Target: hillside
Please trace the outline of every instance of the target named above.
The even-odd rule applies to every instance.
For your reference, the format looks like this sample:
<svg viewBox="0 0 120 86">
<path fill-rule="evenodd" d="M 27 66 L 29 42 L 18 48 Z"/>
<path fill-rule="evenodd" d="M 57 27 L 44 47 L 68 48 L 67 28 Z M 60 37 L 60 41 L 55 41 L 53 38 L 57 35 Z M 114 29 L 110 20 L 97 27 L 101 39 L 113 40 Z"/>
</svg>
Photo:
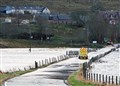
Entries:
<svg viewBox="0 0 120 86">
<path fill-rule="evenodd" d="M 89 24 L 91 25 L 90 28 L 92 34 L 95 33 L 94 35 L 93 35 L 95 39 L 93 40 L 98 39 L 99 37 L 99 41 L 101 42 L 103 41 L 103 37 L 107 37 L 105 31 L 107 32 L 108 38 L 110 38 L 114 39 L 116 36 L 110 35 L 115 33 L 115 30 L 117 33 L 117 30 L 111 28 L 118 28 L 116 27 L 111 26 L 107 23 L 98 15 L 98 18 L 94 13 L 90 13 L 90 9 L 92 5 L 93 7 L 98 0 L 0 0 L 0 6 L 7 5 L 17 6 L 20 5 L 32 5 L 41 6 L 41 5 L 49 8 L 51 12 L 70 13 L 77 13 L 77 11 L 81 11 L 82 12 L 87 10 L 87 14 L 94 16 Z M 89 31 L 83 27 L 79 26 L 70 25 L 58 24 L 47 24 L 46 21 L 44 21 L 39 23 L 42 25 L 34 25 L 32 26 L 33 30 L 33 32 L 35 32 L 39 34 L 42 33 L 42 26 L 45 26 L 41 24 L 44 23 L 45 23 L 46 27 L 47 25 L 51 28 L 47 30 L 45 28 L 43 31 L 44 34 L 47 34 L 46 31 L 50 33 L 51 31 L 54 35 L 54 37 L 50 39 L 52 40 L 42 42 L 41 39 L 36 40 L 34 39 L 31 41 L 32 47 L 53 47 L 60 46 L 58 47 L 65 46 L 72 46 L 76 47 L 79 46 L 84 42 L 88 43 L 88 40 L 90 36 L 91 38 L 90 40 L 94 39 L 90 35 L 88 38 Z M 28 25 L 27 27 L 23 26 L 19 26 L 19 27 L 15 24 L 14 26 L 10 24 L 7 25 L 1 24 L 0 28 L 1 27 L 3 27 L 3 32 L 1 33 L 4 35 L 1 40 L 0 43 L 0 47 L 29 47 L 30 45 L 30 40 L 17 39 L 16 34 L 18 35 L 21 31 L 26 32 L 28 31 Z M 102 5 L 105 10 L 119 10 L 120 8 L 120 0 L 100 0 L 98 1 L 101 1 L 101 7 Z M 21 36 L 25 36 L 25 34 L 21 34 Z M 75 19 L 78 18 L 75 14 Z M 7 30 L 4 29 L 5 28 L 7 28 Z M 10 35 L 12 39 L 10 39 Z M 83 14 L 86 13 L 85 11 Z M 79 14 L 80 13 L 76 14 L 79 15 Z M 103 30 L 100 29 L 103 28 Z M 104 29 L 105 27 L 106 29 L 106 30 Z M 99 33 L 98 31 L 99 28 Z M 29 35 L 28 33 L 27 36 Z M 6 38 L 8 39 L 3 39 Z M 83 21 L 82 23 L 84 23 Z M 15 28 L 16 26 L 16 30 Z M 1 34 L 0 36 L 2 36 Z M 98 38 L 96 37 L 98 36 Z"/>
<path fill-rule="evenodd" d="M 90 7 L 94 4 L 96 3 L 94 2 L 100 1 L 98 0 L 1 0 L 0 6 L 1 5 L 35 5 L 42 6 L 40 5 L 48 7 L 52 12 L 55 11 L 64 12 L 68 12 L 77 10 L 81 10 L 81 9 L 85 10 L 89 10 Z M 101 1 L 103 5 L 106 10 L 119 10 L 120 8 L 120 0 L 100 0 Z"/>
</svg>

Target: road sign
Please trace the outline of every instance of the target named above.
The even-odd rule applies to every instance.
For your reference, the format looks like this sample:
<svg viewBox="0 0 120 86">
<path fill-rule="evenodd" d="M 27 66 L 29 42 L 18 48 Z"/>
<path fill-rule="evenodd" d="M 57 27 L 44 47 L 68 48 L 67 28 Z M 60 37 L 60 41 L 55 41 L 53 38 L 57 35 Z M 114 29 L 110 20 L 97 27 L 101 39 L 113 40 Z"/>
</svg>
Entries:
<svg viewBox="0 0 120 86">
<path fill-rule="evenodd" d="M 93 41 L 93 44 L 96 44 L 97 42 L 98 41 Z"/>
</svg>

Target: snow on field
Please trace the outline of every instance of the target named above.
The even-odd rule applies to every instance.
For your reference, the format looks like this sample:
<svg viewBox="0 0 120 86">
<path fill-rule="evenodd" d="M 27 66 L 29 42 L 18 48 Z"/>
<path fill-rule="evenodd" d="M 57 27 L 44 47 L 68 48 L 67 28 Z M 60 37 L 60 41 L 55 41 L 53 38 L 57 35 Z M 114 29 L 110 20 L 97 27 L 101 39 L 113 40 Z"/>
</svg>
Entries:
<svg viewBox="0 0 120 86">
<path fill-rule="evenodd" d="M 4 49 L 0 49 L 0 70 L 4 72 L 11 71 L 19 70 L 19 69 L 23 70 L 24 68 L 25 67 L 34 66 L 34 62 L 37 61 L 41 61 L 45 59 L 50 59 L 48 58 L 56 57 L 61 55 L 65 55 L 66 53 L 66 51 L 71 51 L 69 50 L 75 51 L 79 51 L 79 48 L 32 48 L 32 53 L 31 51 L 30 53 L 28 48 L 8 48 Z M 90 59 L 95 56 L 110 50 L 115 47 L 110 46 L 108 47 L 106 47 L 96 51 L 97 52 L 92 52 L 88 54 L 89 58 Z"/>
<path fill-rule="evenodd" d="M 65 55 L 66 53 L 66 51 L 71 50 L 79 50 L 79 48 L 32 48 L 32 53 L 31 51 L 30 53 L 28 48 L 8 48 L 6 49 L 0 49 L 0 55 L 1 53 L 0 58 L 0 70 L 4 71 L 3 72 L 19 70 L 19 69 L 23 70 L 24 68 L 25 67 L 34 66 L 34 61 L 42 61 L 42 60 L 50 58 L 55 57 L 62 55 Z"/>
<path fill-rule="evenodd" d="M 120 76 L 120 47 L 119 50 L 117 50 L 107 55 L 96 62 L 92 64 L 92 68 L 89 72 L 101 74 L 112 76 L 112 75 L 115 76 Z"/>
<path fill-rule="evenodd" d="M 109 51 L 115 47 L 112 46 L 108 46 L 101 49 L 99 49 L 95 52 L 92 52 L 88 54 L 88 59 L 92 59 L 91 58 L 101 54 L 105 54 L 104 53 Z"/>
</svg>

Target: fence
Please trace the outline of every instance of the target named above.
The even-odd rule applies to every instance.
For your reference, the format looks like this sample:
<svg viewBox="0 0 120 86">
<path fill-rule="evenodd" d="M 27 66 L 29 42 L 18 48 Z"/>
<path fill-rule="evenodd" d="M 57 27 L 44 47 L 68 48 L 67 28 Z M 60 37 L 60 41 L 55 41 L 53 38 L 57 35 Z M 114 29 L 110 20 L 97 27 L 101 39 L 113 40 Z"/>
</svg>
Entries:
<svg viewBox="0 0 120 86">
<path fill-rule="evenodd" d="M 51 64 L 62 61 L 63 60 L 74 57 L 75 56 L 62 55 L 60 56 L 56 57 L 58 58 L 55 57 L 47 59 L 40 61 L 36 62 L 38 61 L 35 61 L 35 68 L 38 68 L 50 65 Z"/>
<path fill-rule="evenodd" d="M 76 57 L 76 55 L 69 55 L 71 56 L 67 55 L 61 55 L 59 56 L 50 58 L 38 61 L 34 61 L 33 64 L 25 67 L 17 68 L 12 68 L 4 72 L 14 72 L 19 71 L 24 71 L 28 70 L 33 69 L 44 67 L 54 63 L 62 61 L 69 58 Z M 2 72 L 4 71 L 0 71 L 1 72 Z"/>
<path fill-rule="evenodd" d="M 86 68 L 87 67 L 90 68 L 90 65 L 94 62 L 98 60 L 108 54 L 112 52 L 113 51 L 115 51 L 117 47 L 115 48 L 114 48 L 104 53 L 91 58 L 87 64 Z"/>
<path fill-rule="evenodd" d="M 66 51 L 66 55 L 71 56 L 78 56 L 79 55 L 79 51 Z"/>
<path fill-rule="evenodd" d="M 78 50 L 74 51 L 70 50 L 71 51 L 66 51 L 66 55 L 73 56 L 73 55 L 77 57 L 78 55 L 79 57 L 79 54 L 80 50 L 76 51 Z M 90 52 L 96 51 L 96 49 L 94 49 L 88 48 L 87 51 Z"/>
<path fill-rule="evenodd" d="M 119 85 L 120 85 L 120 76 L 112 76 L 106 75 L 102 74 L 104 75 L 95 73 L 90 73 L 86 72 L 86 76 L 85 79 L 88 80 L 95 82 L 96 82 L 108 85 L 108 84 Z"/>
<path fill-rule="evenodd" d="M 96 82 L 108 84 L 114 84 L 118 85 L 119 84 L 120 86 L 120 76 L 112 76 L 97 74 L 93 73 L 89 73 L 87 72 L 90 68 L 91 70 L 91 64 L 96 61 L 108 54 L 112 52 L 113 51 L 114 51 L 118 48 L 120 47 L 118 45 L 116 48 L 112 48 L 112 49 L 104 53 L 91 58 L 89 61 L 90 62 L 87 62 L 83 63 L 83 77 L 88 80 L 92 80 Z"/>
</svg>

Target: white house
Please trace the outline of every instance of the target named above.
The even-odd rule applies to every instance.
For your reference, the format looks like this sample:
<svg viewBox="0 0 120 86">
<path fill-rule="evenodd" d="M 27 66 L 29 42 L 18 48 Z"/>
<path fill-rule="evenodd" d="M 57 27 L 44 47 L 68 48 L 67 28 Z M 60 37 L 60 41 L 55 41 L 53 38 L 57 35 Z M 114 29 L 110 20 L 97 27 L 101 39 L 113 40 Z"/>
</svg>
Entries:
<svg viewBox="0 0 120 86">
<path fill-rule="evenodd" d="M 8 17 L 9 18 L 5 18 L 4 23 L 12 23 L 12 19 Z"/>
<path fill-rule="evenodd" d="M 27 13 L 34 14 L 40 14 L 41 13 L 46 14 L 50 14 L 51 13 L 49 9 L 47 7 L 37 6 L 15 6 L 17 7 L 11 6 L 0 6 L 0 12 L 3 13 L 9 14 L 14 13 L 19 13 L 23 14 Z"/>
<path fill-rule="evenodd" d="M 25 14 L 25 12 L 32 14 L 38 14 L 42 13 L 46 14 L 50 14 L 50 10 L 46 7 L 34 6 L 18 6 L 20 7 L 16 7 L 16 12 L 23 13 L 21 14 Z"/>
<path fill-rule="evenodd" d="M 23 20 L 22 19 L 21 24 L 29 24 L 30 21 L 26 19 L 27 20 Z"/>
<path fill-rule="evenodd" d="M 42 13 L 49 14 L 51 13 L 49 9 L 46 7 L 45 7 L 42 12 Z"/>
</svg>

